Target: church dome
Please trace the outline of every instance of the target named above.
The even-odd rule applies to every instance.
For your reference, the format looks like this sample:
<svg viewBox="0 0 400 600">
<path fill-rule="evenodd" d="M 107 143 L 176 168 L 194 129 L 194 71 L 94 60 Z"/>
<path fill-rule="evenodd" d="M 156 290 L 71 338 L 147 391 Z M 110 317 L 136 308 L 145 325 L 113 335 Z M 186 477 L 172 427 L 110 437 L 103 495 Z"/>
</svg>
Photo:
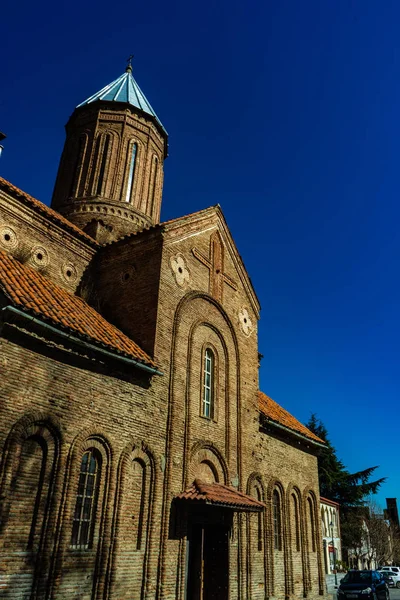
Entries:
<svg viewBox="0 0 400 600">
<path fill-rule="evenodd" d="M 97 101 L 102 101 L 121 102 L 129 104 L 154 118 L 164 131 L 167 133 L 161 122 L 134 78 L 132 74 L 132 68 L 130 63 L 122 75 L 82 102 L 75 108 L 79 108 Z"/>
<path fill-rule="evenodd" d="M 159 222 L 162 196 L 163 176 L 163 165 L 168 149 L 168 134 L 132 75 L 130 60 L 125 73 L 77 106 L 66 125 L 66 139 L 52 199 L 52 207 L 100 243 L 109 242 Z"/>
</svg>

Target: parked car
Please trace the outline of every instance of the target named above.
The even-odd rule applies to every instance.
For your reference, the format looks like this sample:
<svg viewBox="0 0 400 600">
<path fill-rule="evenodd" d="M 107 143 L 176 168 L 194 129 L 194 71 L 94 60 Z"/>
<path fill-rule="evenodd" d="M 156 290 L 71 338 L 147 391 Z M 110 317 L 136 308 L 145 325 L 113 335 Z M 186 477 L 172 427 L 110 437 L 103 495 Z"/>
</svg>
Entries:
<svg viewBox="0 0 400 600">
<path fill-rule="evenodd" d="M 363 600 L 390 600 L 389 592 L 389 588 L 383 576 L 380 572 L 372 570 L 350 570 L 340 582 L 337 594 L 338 600 L 356 599 Z"/>
<path fill-rule="evenodd" d="M 388 573 L 392 576 L 395 583 L 396 588 L 400 588 L 400 567 L 392 566 L 386 566 L 378 568 L 380 569 L 377 570 L 382 573 Z"/>
<path fill-rule="evenodd" d="M 391 573 L 386 571 L 381 571 L 381 573 L 386 582 L 389 587 L 395 587 L 396 584 L 394 579 Z"/>
</svg>

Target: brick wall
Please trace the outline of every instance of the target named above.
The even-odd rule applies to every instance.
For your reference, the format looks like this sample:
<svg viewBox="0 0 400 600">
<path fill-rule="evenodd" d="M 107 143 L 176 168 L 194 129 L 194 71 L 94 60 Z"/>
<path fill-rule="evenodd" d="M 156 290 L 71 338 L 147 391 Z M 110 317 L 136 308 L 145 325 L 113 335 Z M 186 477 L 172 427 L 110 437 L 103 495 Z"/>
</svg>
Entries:
<svg viewBox="0 0 400 600">
<path fill-rule="evenodd" d="M 234 513 L 230 541 L 230 598 L 317 597 L 322 593 L 319 519 L 316 513 L 313 550 L 308 499 L 318 506 L 317 461 L 311 448 L 271 431 L 260 431 L 257 398 L 258 382 L 257 299 L 218 209 L 209 209 L 199 217 L 144 233 L 100 251 L 94 264 L 88 268 L 82 287 L 89 300 L 153 354 L 163 375 L 150 377 L 79 355 L 71 348 L 62 350 L 13 327 L 3 326 L 1 341 L 0 401 L 2 409 L 0 444 L 3 450 L 0 472 L 1 517 L 0 542 L 0 587 L 5 598 L 24 599 L 30 589 L 33 598 L 135 598 L 183 600 L 185 593 L 189 508 L 175 512 L 173 499 L 197 477 L 233 485 L 266 503 L 267 509 L 261 517 Z M 98 454 L 99 473 L 96 516 L 88 547 L 78 548 L 71 543 L 83 453 L 91 450 Z M 203 356 L 207 347 L 214 352 L 217 375 L 214 390 L 215 411 L 211 419 L 201 416 Z M 216 298 L 219 289 L 211 286 L 210 268 L 198 256 L 211 260 L 210 236 L 218 231 L 224 251 L 223 272 L 231 281 L 222 281 L 222 297 Z M 273 549 L 272 497 L 275 488 L 280 492 L 281 550 Z M 290 506 L 293 493 L 298 500 L 300 550 L 294 549 L 294 521 Z M 214 517 L 229 520 L 232 516 L 228 510 Z"/>
</svg>

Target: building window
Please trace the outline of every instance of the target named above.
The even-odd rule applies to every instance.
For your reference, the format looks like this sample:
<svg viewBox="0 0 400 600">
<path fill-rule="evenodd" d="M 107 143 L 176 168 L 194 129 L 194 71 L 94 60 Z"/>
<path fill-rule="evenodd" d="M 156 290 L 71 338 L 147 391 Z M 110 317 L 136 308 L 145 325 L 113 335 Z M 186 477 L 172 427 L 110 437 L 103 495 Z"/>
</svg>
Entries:
<svg viewBox="0 0 400 600">
<path fill-rule="evenodd" d="M 110 135 L 106 135 L 105 137 L 102 155 L 101 160 L 96 191 L 96 195 L 101 195 L 103 188 L 103 183 L 105 172 L 107 161 L 110 142 Z"/>
<path fill-rule="evenodd" d="M 214 354 L 210 348 L 206 348 L 204 355 L 203 380 L 203 389 L 202 404 L 201 415 L 207 418 L 212 419 L 214 415 L 214 391 L 215 381 L 214 383 L 215 375 L 215 359 Z"/>
<path fill-rule="evenodd" d="M 152 216 L 154 208 L 154 203 L 156 187 L 157 180 L 158 164 L 158 159 L 154 155 L 152 163 L 150 180 L 149 187 L 148 200 L 149 198 L 148 207 L 148 212 L 149 216 Z"/>
<path fill-rule="evenodd" d="M 282 550 L 282 528 L 281 507 L 280 496 L 278 491 L 274 489 L 273 496 L 273 518 L 274 540 L 274 550 Z"/>
<path fill-rule="evenodd" d="M 130 145 L 129 150 L 131 153 L 129 165 L 128 179 L 127 184 L 125 200 L 127 202 L 129 202 L 131 198 L 132 187 L 134 179 L 135 173 L 136 160 L 137 152 L 137 144 L 135 143 Z M 128 153 L 128 159 L 129 157 L 129 151 Z"/>
<path fill-rule="evenodd" d="M 71 545 L 77 548 L 86 549 L 91 547 L 96 514 L 96 509 L 100 480 L 100 473 L 101 467 L 99 454 L 93 448 L 86 451 L 83 455 L 80 468 L 80 473 L 74 515 L 71 541 Z"/>
</svg>

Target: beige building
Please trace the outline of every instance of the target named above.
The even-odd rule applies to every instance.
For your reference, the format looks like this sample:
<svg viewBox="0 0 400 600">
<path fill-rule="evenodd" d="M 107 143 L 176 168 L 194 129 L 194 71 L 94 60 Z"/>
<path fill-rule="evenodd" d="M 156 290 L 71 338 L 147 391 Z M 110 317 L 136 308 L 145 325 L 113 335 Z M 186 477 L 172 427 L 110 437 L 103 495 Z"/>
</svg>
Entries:
<svg viewBox="0 0 400 600">
<path fill-rule="evenodd" d="M 258 388 L 259 357 L 257 332 L 260 304 L 219 205 L 161 224 L 160 215 L 167 132 L 136 83 L 129 65 L 123 75 L 77 107 L 69 120 L 51 209 L 7 181 L 0 179 L 0 449 L 0 596 L 11 599 L 130 599 L 197 600 L 317 598 L 325 593 L 317 462 L 317 452 L 324 443 Z"/>
<path fill-rule="evenodd" d="M 333 574 L 337 569 L 337 561 L 342 561 L 341 539 L 340 528 L 340 507 L 338 503 L 322 497 L 320 499 L 321 527 L 323 544 L 324 560 L 324 566 L 326 575 Z"/>
</svg>

